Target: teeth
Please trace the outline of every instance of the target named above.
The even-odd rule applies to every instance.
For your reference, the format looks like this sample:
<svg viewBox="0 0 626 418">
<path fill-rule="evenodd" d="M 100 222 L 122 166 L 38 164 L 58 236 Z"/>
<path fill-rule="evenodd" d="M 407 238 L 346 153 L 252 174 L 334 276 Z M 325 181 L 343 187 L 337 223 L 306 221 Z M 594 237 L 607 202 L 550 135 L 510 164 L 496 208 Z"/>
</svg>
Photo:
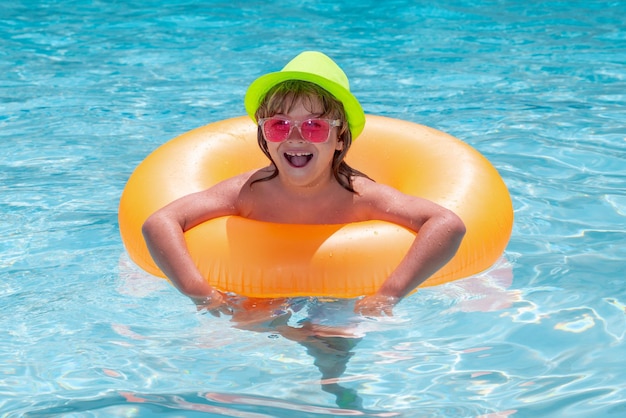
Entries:
<svg viewBox="0 0 626 418">
<path fill-rule="evenodd" d="M 288 161 L 290 165 L 294 167 L 299 168 L 306 166 L 313 157 L 313 153 L 307 152 L 287 151 L 284 155 Z"/>
</svg>

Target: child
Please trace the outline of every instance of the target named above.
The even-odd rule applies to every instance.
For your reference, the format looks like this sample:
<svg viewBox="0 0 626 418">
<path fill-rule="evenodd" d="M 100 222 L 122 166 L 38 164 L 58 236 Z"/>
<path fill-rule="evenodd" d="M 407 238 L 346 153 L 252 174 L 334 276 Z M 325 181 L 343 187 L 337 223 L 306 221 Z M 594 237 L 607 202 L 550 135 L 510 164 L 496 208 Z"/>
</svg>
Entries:
<svg viewBox="0 0 626 418">
<path fill-rule="evenodd" d="M 456 252 L 465 232 L 465 225 L 454 213 L 428 200 L 404 194 L 388 186 L 378 183 L 346 164 L 344 158 L 354 140 L 363 129 L 366 117 L 358 101 L 351 93 L 346 75 L 330 58 L 319 52 L 307 51 L 297 56 L 279 72 L 264 75 L 253 82 L 246 93 L 245 102 L 247 112 L 258 125 L 258 144 L 271 162 L 267 167 L 241 174 L 226 180 L 206 190 L 180 198 L 150 216 L 143 226 L 143 233 L 153 259 L 178 290 L 215 315 L 233 312 L 228 297 L 209 285 L 195 266 L 187 250 L 183 232 L 212 218 L 234 215 L 275 223 L 321 224 L 348 223 L 375 219 L 394 223 L 419 233 L 401 262 L 374 295 L 364 297 L 355 303 L 355 312 L 368 316 L 391 315 L 393 306 L 443 266 Z"/>
</svg>

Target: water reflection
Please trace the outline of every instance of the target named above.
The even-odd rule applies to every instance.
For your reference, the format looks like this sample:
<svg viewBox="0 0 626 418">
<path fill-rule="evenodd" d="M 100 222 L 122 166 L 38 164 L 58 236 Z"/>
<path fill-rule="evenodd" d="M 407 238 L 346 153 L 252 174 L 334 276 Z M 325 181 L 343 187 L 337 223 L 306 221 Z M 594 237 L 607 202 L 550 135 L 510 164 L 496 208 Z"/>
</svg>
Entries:
<svg viewBox="0 0 626 418">
<path fill-rule="evenodd" d="M 234 303 L 238 308 L 233 315 L 232 320 L 236 328 L 259 332 L 266 332 L 278 335 L 300 344 L 313 359 L 313 363 L 321 373 L 320 385 L 322 390 L 335 396 L 337 407 L 352 409 L 361 409 L 363 402 L 356 390 L 340 385 L 341 378 L 358 344 L 362 339 L 356 329 L 356 318 L 351 312 L 353 301 L 339 300 L 331 301 L 314 298 L 295 298 L 293 299 L 239 299 Z M 343 316 L 342 326 L 323 324 L 328 321 L 336 321 L 338 316 Z"/>
</svg>

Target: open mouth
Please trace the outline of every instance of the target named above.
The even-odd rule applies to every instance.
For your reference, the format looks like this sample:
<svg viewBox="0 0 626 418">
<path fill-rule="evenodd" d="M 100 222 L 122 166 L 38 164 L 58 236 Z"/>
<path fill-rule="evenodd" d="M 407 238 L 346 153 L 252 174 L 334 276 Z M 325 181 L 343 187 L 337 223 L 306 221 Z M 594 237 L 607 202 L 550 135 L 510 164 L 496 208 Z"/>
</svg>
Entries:
<svg viewBox="0 0 626 418">
<path fill-rule="evenodd" d="M 304 167 L 313 157 L 313 154 L 305 152 L 286 152 L 284 155 L 287 160 L 291 166 L 298 168 Z"/>
</svg>

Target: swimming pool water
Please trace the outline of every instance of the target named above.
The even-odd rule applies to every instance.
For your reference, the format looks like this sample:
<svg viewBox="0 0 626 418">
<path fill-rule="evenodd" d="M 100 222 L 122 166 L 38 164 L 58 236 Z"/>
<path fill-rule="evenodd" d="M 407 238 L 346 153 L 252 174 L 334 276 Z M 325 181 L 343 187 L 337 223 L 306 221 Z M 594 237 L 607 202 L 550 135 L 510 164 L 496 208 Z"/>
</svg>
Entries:
<svg viewBox="0 0 626 418">
<path fill-rule="evenodd" d="M 0 5 L 0 237 L 0 412 L 2 416 L 237 416 L 241 417 L 344 416 L 437 416 L 454 417 L 621 416 L 626 414 L 626 291 L 625 280 L 626 240 L 626 3 L 617 1 L 415 1 L 294 1 L 267 2 L 170 1 L 17 1 Z M 140 273 L 126 258 L 117 227 L 117 203 L 131 170 L 160 143 L 203 124 L 243 114 L 243 93 L 255 76 L 276 69 L 304 49 L 321 49 L 342 64 L 367 112 L 422 123 L 455 135 L 478 149 L 497 167 L 511 191 L 517 219 L 503 262 L 480 276 L 417 292 L 400 304 L 392 318 L 373 320 L 352 317 L 350 302 L 304 301 L 290 322 L 313 318 L 323 324 L 348 324 L 355 329 L 355 338 L 332 337 L 299 341 L 278 329 L 248 330 L 236 328 L 228 319 L 203 315 L 164 281 Z"/>
</svg>

